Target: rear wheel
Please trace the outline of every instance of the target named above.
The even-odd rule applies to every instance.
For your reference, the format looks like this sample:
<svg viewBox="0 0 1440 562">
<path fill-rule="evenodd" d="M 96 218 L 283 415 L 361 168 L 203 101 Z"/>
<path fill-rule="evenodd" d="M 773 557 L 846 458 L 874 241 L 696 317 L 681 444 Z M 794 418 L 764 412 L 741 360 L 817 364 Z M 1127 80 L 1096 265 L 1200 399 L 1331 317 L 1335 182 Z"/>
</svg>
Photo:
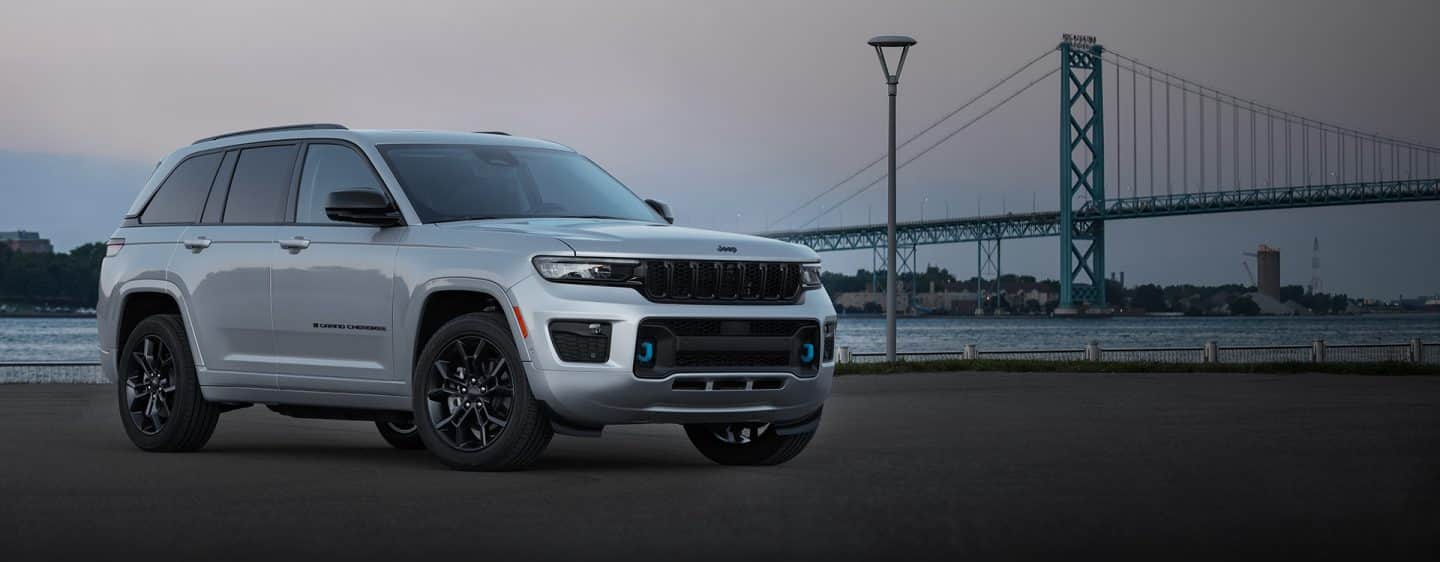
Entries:
<svg viewBox="0 0 1440 562">
<path fill-rule="evenodd" d="M 415 450 L 424 449 L 424 444 L 413 421 L 407 420 L 402 421 L 392 420 L 377 420 L 375 423 L 379 432 L 384 440 L 394 448 L 405 450 Z"/>
<path fill-rule="evenodd" d="M 814 431 L 780 436 L 771 424 L 753 423 L 734 424 L 695 424 L 685 425 L 686 434 L 702 455 L 717 463 L 725 465 L 776 465 L 784 463 L 799 455 L 814 436 Z"/>
<path fill-rule="evenodd" d="M 117 388 L 120 414 L 126 434 L 137 447 L 150 451 L 192 451 L 202 448 L 212 435 L 220 413 L 219 405 L 204 400 L 199 386 L 187 336 L 181 318 L 176 315 L 154 315 L 141 321 L 129 335 L 117 358 Z"/>
<path fill-rule="evenodd" d="M 550 442 L 553 432 L 538 403 L 532 396 L 510 332 L 492 315 L 467 314 L 450 321 L 440 328 L 427 343 L 416 366 L 412 388 L 415 422 L 424 445 L 444 463 L 454 469 L 495 471 L 520 469 L 533 462 Z"/>
</svg>

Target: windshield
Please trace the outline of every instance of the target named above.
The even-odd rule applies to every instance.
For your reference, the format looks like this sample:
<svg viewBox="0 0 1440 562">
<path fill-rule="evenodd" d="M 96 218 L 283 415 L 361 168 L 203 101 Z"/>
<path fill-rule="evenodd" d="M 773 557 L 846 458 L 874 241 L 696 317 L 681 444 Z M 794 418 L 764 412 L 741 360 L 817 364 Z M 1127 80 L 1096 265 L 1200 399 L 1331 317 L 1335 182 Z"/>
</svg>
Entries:
<svg viewBox="0 0 1440 562">
<path fill-rule="evenodd" d="M 380 145 L 379 149 L 423 222 L 440 222 L 472 219 L 556 217 L 602 218 L 659 222 L 661 217 L 622 184 L 591 161 L 573 152 L 545 149 L 497 146 L 424 144 L 420 145 Z"/>
</svg>

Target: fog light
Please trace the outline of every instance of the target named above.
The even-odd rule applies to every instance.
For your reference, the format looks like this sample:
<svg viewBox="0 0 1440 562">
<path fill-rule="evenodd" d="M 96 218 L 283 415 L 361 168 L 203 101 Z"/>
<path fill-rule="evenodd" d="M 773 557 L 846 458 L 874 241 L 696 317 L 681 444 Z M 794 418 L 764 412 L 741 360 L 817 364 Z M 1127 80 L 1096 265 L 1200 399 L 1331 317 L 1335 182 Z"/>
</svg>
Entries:
<svg viewBox="0 0 1440 562">
<path fill-rule="evenodd" d="M 558 356 L 562 361 L 588 363 L 603 363 L 609 360 L 609 352 L 611 337 L 611 326 L 609 322 L 581 321 L 555 321 L 550 324 L 551 339 Z"/>
</svg>

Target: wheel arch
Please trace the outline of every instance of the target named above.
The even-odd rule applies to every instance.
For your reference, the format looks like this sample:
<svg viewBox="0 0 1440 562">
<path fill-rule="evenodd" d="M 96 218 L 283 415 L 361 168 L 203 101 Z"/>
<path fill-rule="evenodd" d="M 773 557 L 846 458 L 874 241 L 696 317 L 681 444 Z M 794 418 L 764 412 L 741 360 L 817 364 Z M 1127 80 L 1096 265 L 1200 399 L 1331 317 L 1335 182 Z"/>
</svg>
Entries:
<svg viewBox="0 0 1440 562">
<path fill-rule="evenodd" d="M 118 304 L 113 315 L 114 321 L 109 343 L 113 349 L 120 349 L 133 329 L 145 318 L 155 314 L 175 314 L 180 316 L 191 348 L 191 354 L 198 366 L 204 365 L 183 293 L 172 282 L 157 280 L 135 280 L 123 286 L 119 292 Z"/>
<path fill-rule="evenodd" d="M 404 360 L 397 364 L 406 366 L 405 375 L 408 379 L 428 338 L 446 322 L 460 315 L 477 312 L 492 312 L 503 318 L 522 362 L 531 361 L 527 342 L 513 303 L 507 291 L 497 283 L 484 279 L 460 277 L 447 277 L 431 280 L 417 287 L 409 301 L 410 305 L 405 313 L 404 328 L 396 339 L 396 356 Z"/>
</svg>

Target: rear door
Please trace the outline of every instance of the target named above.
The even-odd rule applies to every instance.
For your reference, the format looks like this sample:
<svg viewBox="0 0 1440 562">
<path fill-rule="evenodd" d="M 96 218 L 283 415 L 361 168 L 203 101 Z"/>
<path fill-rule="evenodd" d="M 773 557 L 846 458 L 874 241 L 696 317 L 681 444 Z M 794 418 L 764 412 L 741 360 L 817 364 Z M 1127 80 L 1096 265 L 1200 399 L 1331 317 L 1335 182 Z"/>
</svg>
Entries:
<svg viewBox="0 0 1440 562">
<path fill-rule="evenodd" d="M 291 142 L 240 147 L 226 152 L 200 223 L 187 230 L 171 262 L 171 270 L 187 295 L 193 326 L 206 370 L 206 385 L 275 388 L 275 353 L 271 299 L 271 262 L 279 225 L 284 221 L 298 156 L 298 144 Z"/>
<path fill-rule="evenodd" d="M 403 393 L 403 377 L 392 373 L 392 305 L 397 239 L 405 230 L 334 221 L 325 216 L 324 202 L 332 191 L 366 189 L 389 195 L 367 157 L 352 145 L 338 141 L 310 141 L 302 149 L 302 161 L 294 207 L 294 222 L 279 228 L 277 244 L 272 250 L 274 321 L 281 388 L 297 390 L 351 392 L 376 394 Z"/>
</svg>

